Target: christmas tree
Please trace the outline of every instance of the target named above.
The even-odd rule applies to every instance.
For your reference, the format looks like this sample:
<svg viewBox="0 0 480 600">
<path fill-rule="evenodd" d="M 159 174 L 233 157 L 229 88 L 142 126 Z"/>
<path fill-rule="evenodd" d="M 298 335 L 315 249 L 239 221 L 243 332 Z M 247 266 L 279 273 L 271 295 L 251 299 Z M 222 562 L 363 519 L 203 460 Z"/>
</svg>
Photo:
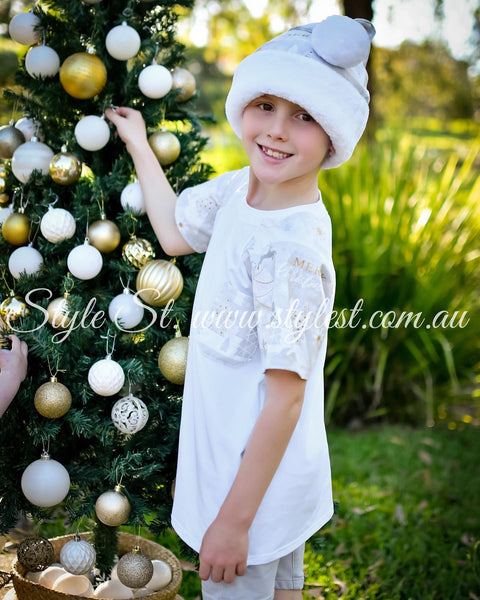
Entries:
<svg viewBox="0 0 480 600">
<path fill-rule="evenodd" d="M 18 88 L 4 92 L 13 105 L 12 122 L 0 128 L 0 154 L 3 159 L 0 252 L 0 313 L 5 331 L 15 333 L 29 345 L 28 376 L 2 420 L 0 430 L 0 534 L 14 526 L 19 514 L 29 514 L 38 522 L 48 518 L 54 505 L 64 507 L 68 532 L 93 527 L 98 568 L 107 573 L 114 562 L 117 527 L 123 524 L 157 534 L 168 526 L 176 464 L 176 449 L 186 348 L 192 301 L 202 257 L 190 256 L 173 259 L 163 254 L 143 211 L 142 197 L 128 153 L 103 117 L 106 107 L 131 106 L 142 111 L 150 136 L 150 144 L 176 191 L 208 179 L 211 170 L 198 159 L 206 141 L 194 110 L 195 80 L 182 65 L 184 47 L 176 39 L 177 7 L 191 8 L 193 0 L 158 1 L 116 0 L 40 0 L 29 13 L 18 14 L 10 23 L 10 36 L 27 47 L 16 77 Z"/>
</svg>

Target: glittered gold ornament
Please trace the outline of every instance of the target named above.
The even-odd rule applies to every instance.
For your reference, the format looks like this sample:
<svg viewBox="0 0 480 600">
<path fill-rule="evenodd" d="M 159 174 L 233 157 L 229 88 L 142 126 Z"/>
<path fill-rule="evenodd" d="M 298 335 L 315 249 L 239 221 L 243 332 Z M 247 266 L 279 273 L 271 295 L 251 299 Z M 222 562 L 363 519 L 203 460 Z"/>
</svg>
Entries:
<svg viewBox="0 0 480 600">
<path fill-rule="evenodd" d="M 0 315 L 8 326 L 15 322 L 20 317 L 28 315 L 29 311 L 25 302 L 20 296 L 15 295 L 13 291 L 11 291 L 9 296 L 0 304 Z"/>
<path fill-rule="evenodd" d="M 98 519 L 106 525 L 115 527 L 121 525 L 127 521 L 131 510 L 130 503 L 127 498 L 122 492 L 122 485 L 117 485 L 113 490 L 105 492 L 98 497 L 95 506 L 95 511 Z"/>
<path fill-rule="evenodd" d="M 122 584 L 133 589 L 137 589 L 145 586 L 151 579 L 154 571 L 152 561 L 146 555 L 141 552 L 140 548 L 136 546 L 128 553 L 123 555 L 118 562 L 117 567 L 117 576 Z"/>
<path fill-rule="evenodd" d="M 67 151 L 66 147 L 64 146 L 61 151 L 51 159 L 49 171 L 50 175 L 55 182 L 61 185 L 70 185 L 77 182 L 80 177 L 82 168 L 80 160 L 73 154 Z"/>
<path fill-rule="evenodd" d="M 192 97 L 196 90 L 196 82 L 194 76 L 187 70 L 183 68 L 179 67 L 175 67 L 172 76 L 173 80 L 172 89 L 181 89 L 177 97 L 177 102 L 184 102 Z"/>
<path fill-rule="evenodd" d="M 174 162 L 180 154 L 181 148 L 178 138 L 172 133 L 166 130 L 161 130 L 154 133 L 148 138 L 148 142 L 154 153 L 157 159 L 162 166 L 166 166 Z"/>
<path fill-rule="evenodd" d="M 0 205 L 6 205 L 10 203 L 10 196 L 6 193 L 0 192 Z M 0 179 L 0 190 L 1 188 L 1 182 L 4 181 Z"/>
<path fill-rule="evenodd" d="M 185 374 L 188 351 L 188 337 L 178 336 L 168 341 L 161 349 L 158 358 L 158 364 L 160 371 L 165 378 L 174 384 L 183 385 L 185 378 Z"/>
<path fill-rule="evenodd" d="M 61 66 L 59 75 L 61 84 L 67 93 L 73 97 L 79 99 L 86 99 L 91 98 L 98 94 L 105 86 L 107 79 L 107 71 L 105 66 L 101 59 L 92 53 L 84 52 L 80 52 L 72 55 L 67 58 Z"/>
<path fill-rule="evenodd" d="M 34 572 L 42 571 L 52 564 L 54 557 L 54 550 L 53 546 L 49 540 L 43 537 L 31 537 L 23 540 L 19 546 L 17 555 L 18 561 L 27 571 Z"/>
<path fill-rule="evenodd" d="M 176 300 L 180 295 L 183 289 L 183 277 L 181 272 L 172 261 L 161 260 L 152 260 L 145 264 L 140 270 L 137 275 L 136 282 L 136 288 L 140 296 L 144 301 L 153 306 L 164 306 L 171 300 Z"/>
<path fill-rule="evenodd" d="M 50 302 L 47 308 L 48 322 L 55 328 L 67 328 L 72 320 L 67 316 L 69 311 L 68 292 L 62 297 L 57 298 Z"/>
<path fill-rule="evenodd" d="M 152 245 L 149 241 L 142 238 L 137 238 L 134 234 L 127 243 L 123 246 L 122 253 L 122 257 L 127 264 L 131 264 L 139 269 L 142 267 L 155 256 L 154 250 Z"/>
<path fill-rule="evenodd" d="M 13 245 L 18 246 L 28 245 L 31 223 L 24 213 L 20 212 L 15 212 L 8 216 L 2 224 L 2 234 L 5 240 Z"/>
<path fill-rule="evenodd" d="M 43 416 L 50 419 L 54 419 L 59 418 L 65 415 L 71 407 L 72 399 L 71 393 L 66 386 L 57 381 L 57 377 L 51 377 L 50 381 L 45 383 L 38 388 L 34 397 L 34 404 L 37 411 Z"/>
<path fill-rule="evenodd" d="M 113 222 L 107 219 L 103 213 L 100 219 L 91 224 L 88 229 L 88 236 L 89 242 L 101 252 L 105 253 L 109 253 L 116 249 L 121 240 L 121 235 L 118 226 Z"/>
<path fill-rule="evenodd" d="M 26 141 L 24 134 L 12 124 L 0 127 L 0 158 L 5 159 L 10 159 L 17 148 Z"/>
</svg>

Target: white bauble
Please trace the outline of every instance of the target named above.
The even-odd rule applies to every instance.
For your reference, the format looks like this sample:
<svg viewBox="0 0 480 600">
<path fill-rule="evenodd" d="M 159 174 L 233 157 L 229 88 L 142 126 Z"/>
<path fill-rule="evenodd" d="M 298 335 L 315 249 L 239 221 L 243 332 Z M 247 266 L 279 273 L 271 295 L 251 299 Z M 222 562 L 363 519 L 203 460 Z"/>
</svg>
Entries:
<svg viewBox="0 0 480 600">
<path fill-rule="evenodd" d="M 106 48 L 110 55 L 118 60 L 127 60 L 134 57 L 138 53 L 141 43 L 140 37 L 137 31 L 123 22 L 122 24 L 111 29 L 107 35 L 105 42 Z"/>
<path fill-rule="evenodd" d="M 40 131 L 40 124 L 36 121 L 27 117 L 22 117 L 15 123 L 15 127 L 21 131 L 24 135 L 26 142 L 30 141 L 32 137 L 37 137 L 38 141 L 43 141 L 43 137 Z"/>
<path fill-rule="evenodd" d="M 60 60 L 56 51 L 48 46 L 43 45 L 31 48 L 28 52 L 25 59 L 25 68 L 31 77 L 38 78 L 52 77 L 58 73 L 60 65 Z"/>
<path fill-rule="evenodd" d="M 34 138 L 30 141 L 20 145 L 13 154 L 11 163 L 12 171 L 16 178 L 23 183 L 26 183 L 34 170 L 39 170 L 44 175 L 48 175 L 49 173 L 51 159 L 53 158 L 54 154 L 50 147 Z"/>
<path fill-rule="evenodd" d="M 67 266 L 71 273 L 76 277 L 83 280 L 88 280 L 93 278 L 100 273 L 103 263 L 103 259 L 101 254 L 96 248 L 85 241 L 84 244 L 76 247 L 71 250 L 67 258 Z"/>
<path fill-rule="evenodd" d="M 49 206 L 48 210 L 41 219 L 40 228 L 42 235 L 49 241 L 53 243 L 57 243 L 63 240 L 72 238 L 75 233 L 76 227 L 75 219 L 71 213 L 65 209 Z"/>
<path fill-rule="evenodd" d="M 104 118 L 93 115 L 89 115 L 82 118 L 77 124 L 74 131 L 77 142 L 84 150 L 95 151 L 102 149 L 108 142 L 110 137 L 110 130 Z"/>
<path fill-rule="evenodd" d="M 17 280 L 23 272 L 29 275 L 33 275 L 39 273 L 40 270 L 43 263 L 43 258 L 40 252 L 34 248 L 31 245 L 20 247 L 13 251 L 9 258 L 8 267 L 12 275 Z"/>
<path fill-rule="evenodd" d="M 134 434 L 141 430 L 147 423 L 149 415 L 147 407 L 142 400 L 130 394 L 130 395 L 120 399 L 114 405 L 112 409 L 111 416 L 113 422 L 115 426 L 121 433 L 128 434 Z"/>
<path fill-rule="evenodd" d="M 13 208 L 13 204 L 10 205 L 4 208 L 0 208 L 0 226 L 4 222 L 7 217 L 14 212 Z"/>
<path fill-rule="evenodd" d="M 171 90 L 173 81 L 171 72 L 165 67 L 161 65 L 153 64 L 143 69 L 140 74 L 138 80 L 138 84 L 141 91 L 147 97 L 156 99 L 161 98 L 167 94 Z"/>
<path fill-rule="evenodd" d="M 159 590 L 169 584 L 172 578 L 172 573 L 170 568 L 166 562 L 157 559 L 153 559 L 152 562 L 154 569 L 153 575 L 150 581 L 145 586 L 150 592 Z"/>
<path fill-rule="evenodd" d="M 122 294 L 117 295 L 110 303 L 108 311 L 110 319 L 114 322 L 117 327 L 123 331 L 130 330 L 140 323 L 144 315 L 144 308 L 139 299 L 126 288 L 125 288 Z"/>
<path fill-rule="evenodd" d="M 75 575 L 67 573 L 56 580 L 53 586 L 53 589 L 59 592 L 63 592 L 65 594 L 82 597 L 91 597 L 94 591 L 91 583 L 87 577 L 82 575 Z"/>
<path fill-rule="evenodd" d="M 42 507 L 51 507 L 60 503 L 67 496 L 70 486 L 70 478 L 68 472 L 62 464 L 55 460 L 51 459 L 45 451 L 40 459 L 35 461 L 28 466 L 23 473 L 21 480 L 21 487 L 24 495 L 32 504 Z"/>
<path fill-rule="evenodd" d="M 132 589 L 125 586 L 117 579 L 103 582 L 95 589 L 94 594 L 94 598 L 109 598 L 107 599 L 115 598 L 115 600 L 124 600 L 134 598 L 134 595 Z"/>
<path fill-rule="evenodd" d="M 90 572 L 94 566 L 96 558 L 96 553 L 94 548 L 90 543 L 85 540 L 81 540 L 79 536 L 75 536 L 74 539 L 69 541 L 61 548 L 60 555 L 60 562 L 69 573 L 76 575 L 82 575 Z"/>
<path fill-rule="evenodd" d="M 21 44 L 30 46 L 36 43 L 41 39 L 42 33 L 40 29 L 34 29 L 40 24 L 40 20 L 33 12 L 26 12 L 14 16 L 10 22 L 9 27 L 9 34 L 13 40 Z"/>
<path fill-rule="evenodd" d="M 88 373 L 88 382 L 93 391 L 97 394 L 103 396 L 110 396 L 114 395 L 120 391 L 124 384 L 125 379 L 125 375 L 122 367 L 108 355 L 106 358 L 98 361 L 91 366 Z"/>
<path fill-rule="evenodd" d="M 128 210 L 134 214 L 143 215 L 146 211 L 141 186 L 139 182 L 133 182 L 129 184 L 122 190 L 120 199 L 122 207 L 126 211 Z"/>
<path fill-rule="evenodd" d="M 67 573 L 63 567 L 56 565 L 51 565 L 46 569 L 42 572 L 40 572 L 37 582 L 43 586 L 51 589 L 55 583 L 56 580 Z"/>
</svg>

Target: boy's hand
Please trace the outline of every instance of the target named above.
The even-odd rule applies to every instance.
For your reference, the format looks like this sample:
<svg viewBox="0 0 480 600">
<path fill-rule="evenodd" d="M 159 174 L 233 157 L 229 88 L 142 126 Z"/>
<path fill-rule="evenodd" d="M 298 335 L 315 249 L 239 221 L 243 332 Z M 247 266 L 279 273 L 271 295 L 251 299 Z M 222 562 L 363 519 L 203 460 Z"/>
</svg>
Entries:
<svg viewBox="0 0 480 600">
<path fill-rule="evenodd" d="M 0 371 L 4 371 L 5 375 L 7 373 L 19 383 L 25 379 L 27 370 L 28 360 L 27 362 L 28 352 L 28 347 L 26 342 L 22 341 L 15 335 L 10 335 L 8 336 L 12 343 L 11 350 L 7 352 L 0 352 Z"/>
<path fill-rule="evenodd" d="M 199 575 L 202 580 L 206 580 L 210 577 L 213 582 L 217 583 L 222 581 L 226 583 L 232 583 L 236 577 L 245 575 L 247 567 L 246 563 L 249 543 L 248 536 L 248 529 L 237 527 L 218 518 L 210 526 L 204 536 L 200 550 L 200 564 Z"/>
</svg>

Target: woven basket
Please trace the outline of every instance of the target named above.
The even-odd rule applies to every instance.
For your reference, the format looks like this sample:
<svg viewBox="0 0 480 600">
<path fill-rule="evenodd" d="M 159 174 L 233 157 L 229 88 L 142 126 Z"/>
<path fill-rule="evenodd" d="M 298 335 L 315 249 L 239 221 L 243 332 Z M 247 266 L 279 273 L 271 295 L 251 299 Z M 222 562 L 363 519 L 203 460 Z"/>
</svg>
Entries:
<svg viewBox="0 0 480 600">
<path fill-rule="evenodd" d="M 120 556 L 129 552 L 138 544 L 143 553 L 151 559 L 159 559 L 167 563 L 172 572 L 172 579 L 166 587 L 145 597 L 149 600 L 176 600 L 176 593 L 180 587 L 182 578 L 182 570 L 179 562 L 173 553 L 155 542 L 124 532 L 118 532 L 118 552 Z M 25 579 L 26 569 L 16 561 L 12 565 L 13 583 L 18 600 L 79 600 L 80 597 L 53 590 Z M 73 539 L 74 534 L 50 539 L 54 549 L 54 562 L 59 562 L 60 551 L 64 544 Z M 81 533 L 79 538 L 89 540 L 91 533 Z"/>
</svg>

